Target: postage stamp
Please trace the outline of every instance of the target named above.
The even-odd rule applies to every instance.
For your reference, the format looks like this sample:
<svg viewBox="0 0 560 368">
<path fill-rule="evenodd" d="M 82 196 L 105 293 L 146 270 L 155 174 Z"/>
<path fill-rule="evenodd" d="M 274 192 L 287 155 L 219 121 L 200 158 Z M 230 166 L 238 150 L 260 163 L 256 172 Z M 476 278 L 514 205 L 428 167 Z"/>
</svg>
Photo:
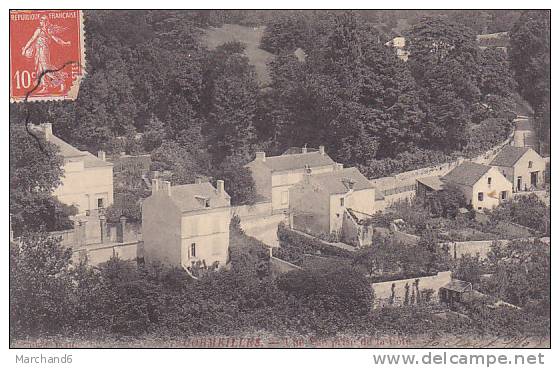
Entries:
<svg viewBox="0 0 560 368">
<path fill-rule="evenodd" d="M 83 19 L 82 10 L 11 10 L 10 15 L 10 102 L 31 101 L 66 100 L 73 100 L 77 98 L 80 82 L 85 73 L 85 60 Z"/>
</svg>

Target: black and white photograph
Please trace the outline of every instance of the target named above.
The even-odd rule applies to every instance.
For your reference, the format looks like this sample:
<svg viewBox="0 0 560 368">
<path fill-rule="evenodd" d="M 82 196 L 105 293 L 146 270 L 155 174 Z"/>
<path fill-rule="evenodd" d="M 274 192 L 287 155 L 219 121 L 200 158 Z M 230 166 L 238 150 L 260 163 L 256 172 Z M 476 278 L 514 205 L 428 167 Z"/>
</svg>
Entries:
<svg viewBox="0 0 560 368">
<path fill-rule="evenodd" d="M 88 9 L 96 3 L 81 3 L 80 9 L 9 9 L 9 98 L 9 220 L 9 348 L 22 352 L 8 356 L 9 365 L 69 366 L 61 354 L 39 359 L 33 349 L 228 348 L 338 349 L 551 348 L 551 9 L 384 9 L 373 10 L 205 9 Z M 512 365 L 540 364 L 537 352 L 526 350 Z M 370 365 L 394 364 L 386 354 L 375 354 Z M 491 364 L 492 360 L 474 362 L 466 356 L 463 365 Z"/>
</svg>

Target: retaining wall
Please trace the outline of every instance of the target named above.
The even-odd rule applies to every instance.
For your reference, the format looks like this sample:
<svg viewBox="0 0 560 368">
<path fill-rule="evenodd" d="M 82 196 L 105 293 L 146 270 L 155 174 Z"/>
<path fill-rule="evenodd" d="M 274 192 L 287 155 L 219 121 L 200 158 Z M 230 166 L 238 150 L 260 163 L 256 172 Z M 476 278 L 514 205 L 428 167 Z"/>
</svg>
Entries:
<svg viewBox="0 0 560 368">
<path fill-rule="evenodd" d="M 395 294 L 394 305 L 402 304 L 405 298 L 405 286 L 408 282 L 409 288 L 409 297 L 411 296 L 414 286 L 415 280 L 419 280 L 418 286 L 420 291 L 430 289 L 435 290 L 431 300 L 437 300 L 439 289 L 446 284 L 451 281 L 451 271 L 444 271 L 437 274 L 438 275 L 404 279 L 375 283 L 371 285 L 375 295 L 374 303 L 374 307 L 378 307 L 389 303 L 391 296 L 392 285 L 395 285 L 394 290 Z"/>
</svg>

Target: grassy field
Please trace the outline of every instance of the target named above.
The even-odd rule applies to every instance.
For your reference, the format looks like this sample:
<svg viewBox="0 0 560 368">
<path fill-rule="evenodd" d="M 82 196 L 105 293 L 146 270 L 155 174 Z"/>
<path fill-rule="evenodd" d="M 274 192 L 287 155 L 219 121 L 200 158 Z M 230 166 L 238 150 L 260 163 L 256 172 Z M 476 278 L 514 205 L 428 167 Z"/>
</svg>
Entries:
<svg viewBox="0 0 560 368">
<path fill-rule="evenodd" d="M 213 49 L 227 42 L 236 41 L 243 42 L 246 46 L 245 52 L 249 60 L 250 64 L 254 65 L 260 85 L 265 87 L 270 81 L 270 76 L 267 65 L 274 57 L 274 55 L 259 48 L 260 43 L 265 27 L 252 27 L 230 24 L 226 24 L 219 28 L 210 28 L 205 33 L 203 39 L 208 48 Z"/>
</svg>

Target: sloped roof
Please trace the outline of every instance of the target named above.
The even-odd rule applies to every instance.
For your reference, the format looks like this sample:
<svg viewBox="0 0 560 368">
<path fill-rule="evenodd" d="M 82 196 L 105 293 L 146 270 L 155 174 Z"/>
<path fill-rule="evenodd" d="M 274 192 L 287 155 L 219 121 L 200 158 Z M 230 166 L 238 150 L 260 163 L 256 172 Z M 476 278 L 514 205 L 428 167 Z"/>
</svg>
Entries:
<svg viewBox="0 0 560 368">
<path fill-rule="evenodd" d="M 310 176 L 310 182 L 319 186 L 326 190 L 330 194 L 341 194 L 349 192 L 348 180 L 354 182 L 353 188 L 355 191 L 360 190 L 374 188 L 374 187 L 369 181 L 358 169 L 353 167 L 354 168 L 348 168 L 336 170 L 332 172 L 313 175 Z"/>
<path fill-rule="evenodd" d="M 432 189 L 437 191 L 442 189 L 444 184 L 438 176 L 431 176 L 433 177 L 428 177 L 418 178 L 417 181 Z"/>
<path fill-rule="evenodd" d="M 225 196 L 219 195 L 218 191 L 208 182 L 200 183 L 181 185 L 171 187 L 171 199 L 178 207 L 183 212 L 192 211 L 207 208 L 216 208 L 229 206 L 229 195 L 225 192 Z M 205 207 L 204 202 L 197 198 L 205 198 L 209 200 L 209 207 Z"/>
<path fill-rule="evenodd" d="M 459 165 L 452 170 L 441 178 L 445 182 L 451 182 L 457 184 L 472 186 L 486 173 L 491 169 L 491 166 L 484 165 L 475 163 L 469 161 L 465 161 Z"/>
<path fill-rule="evenodd" d="M 112 166 L 112 164 L 106 161 L 100 159 L 96 156 L 87 151 L 81 151 L 59 138 L 53 135 L 49 135 L 48 141 L 58 147 L 61 155 L 66 159 L 83 159 L 85 168 L 95 167 Z"/>
<path fill-rule="evenodd" d="M 458 292 L 462 292 L 472 290 L 472 287 L 471 283 L 465 281 L 453 279 L 442 287 L 442 288 Z"/>
<path fill-rule="evenodd" d="M 303 169 L 307 164 L 311 168 L 332 165 L 335 163 L 327 154 L 321 154 L 318 152 L 312 152 L 308 153 L 290 154 L 277 156 L 267 157 L 263 164 L 273 171 L 282 171 L 299 169 Z"/>
<path fill-rule="evenodd" d="M 497 166 L 502 166 L 511 167 L 531 148 L 525 147 L 516 147 L 508 145 L 502 148 L 502 149 L 497 155 L 490 163 L 490 165 Z"/>
</svg>

